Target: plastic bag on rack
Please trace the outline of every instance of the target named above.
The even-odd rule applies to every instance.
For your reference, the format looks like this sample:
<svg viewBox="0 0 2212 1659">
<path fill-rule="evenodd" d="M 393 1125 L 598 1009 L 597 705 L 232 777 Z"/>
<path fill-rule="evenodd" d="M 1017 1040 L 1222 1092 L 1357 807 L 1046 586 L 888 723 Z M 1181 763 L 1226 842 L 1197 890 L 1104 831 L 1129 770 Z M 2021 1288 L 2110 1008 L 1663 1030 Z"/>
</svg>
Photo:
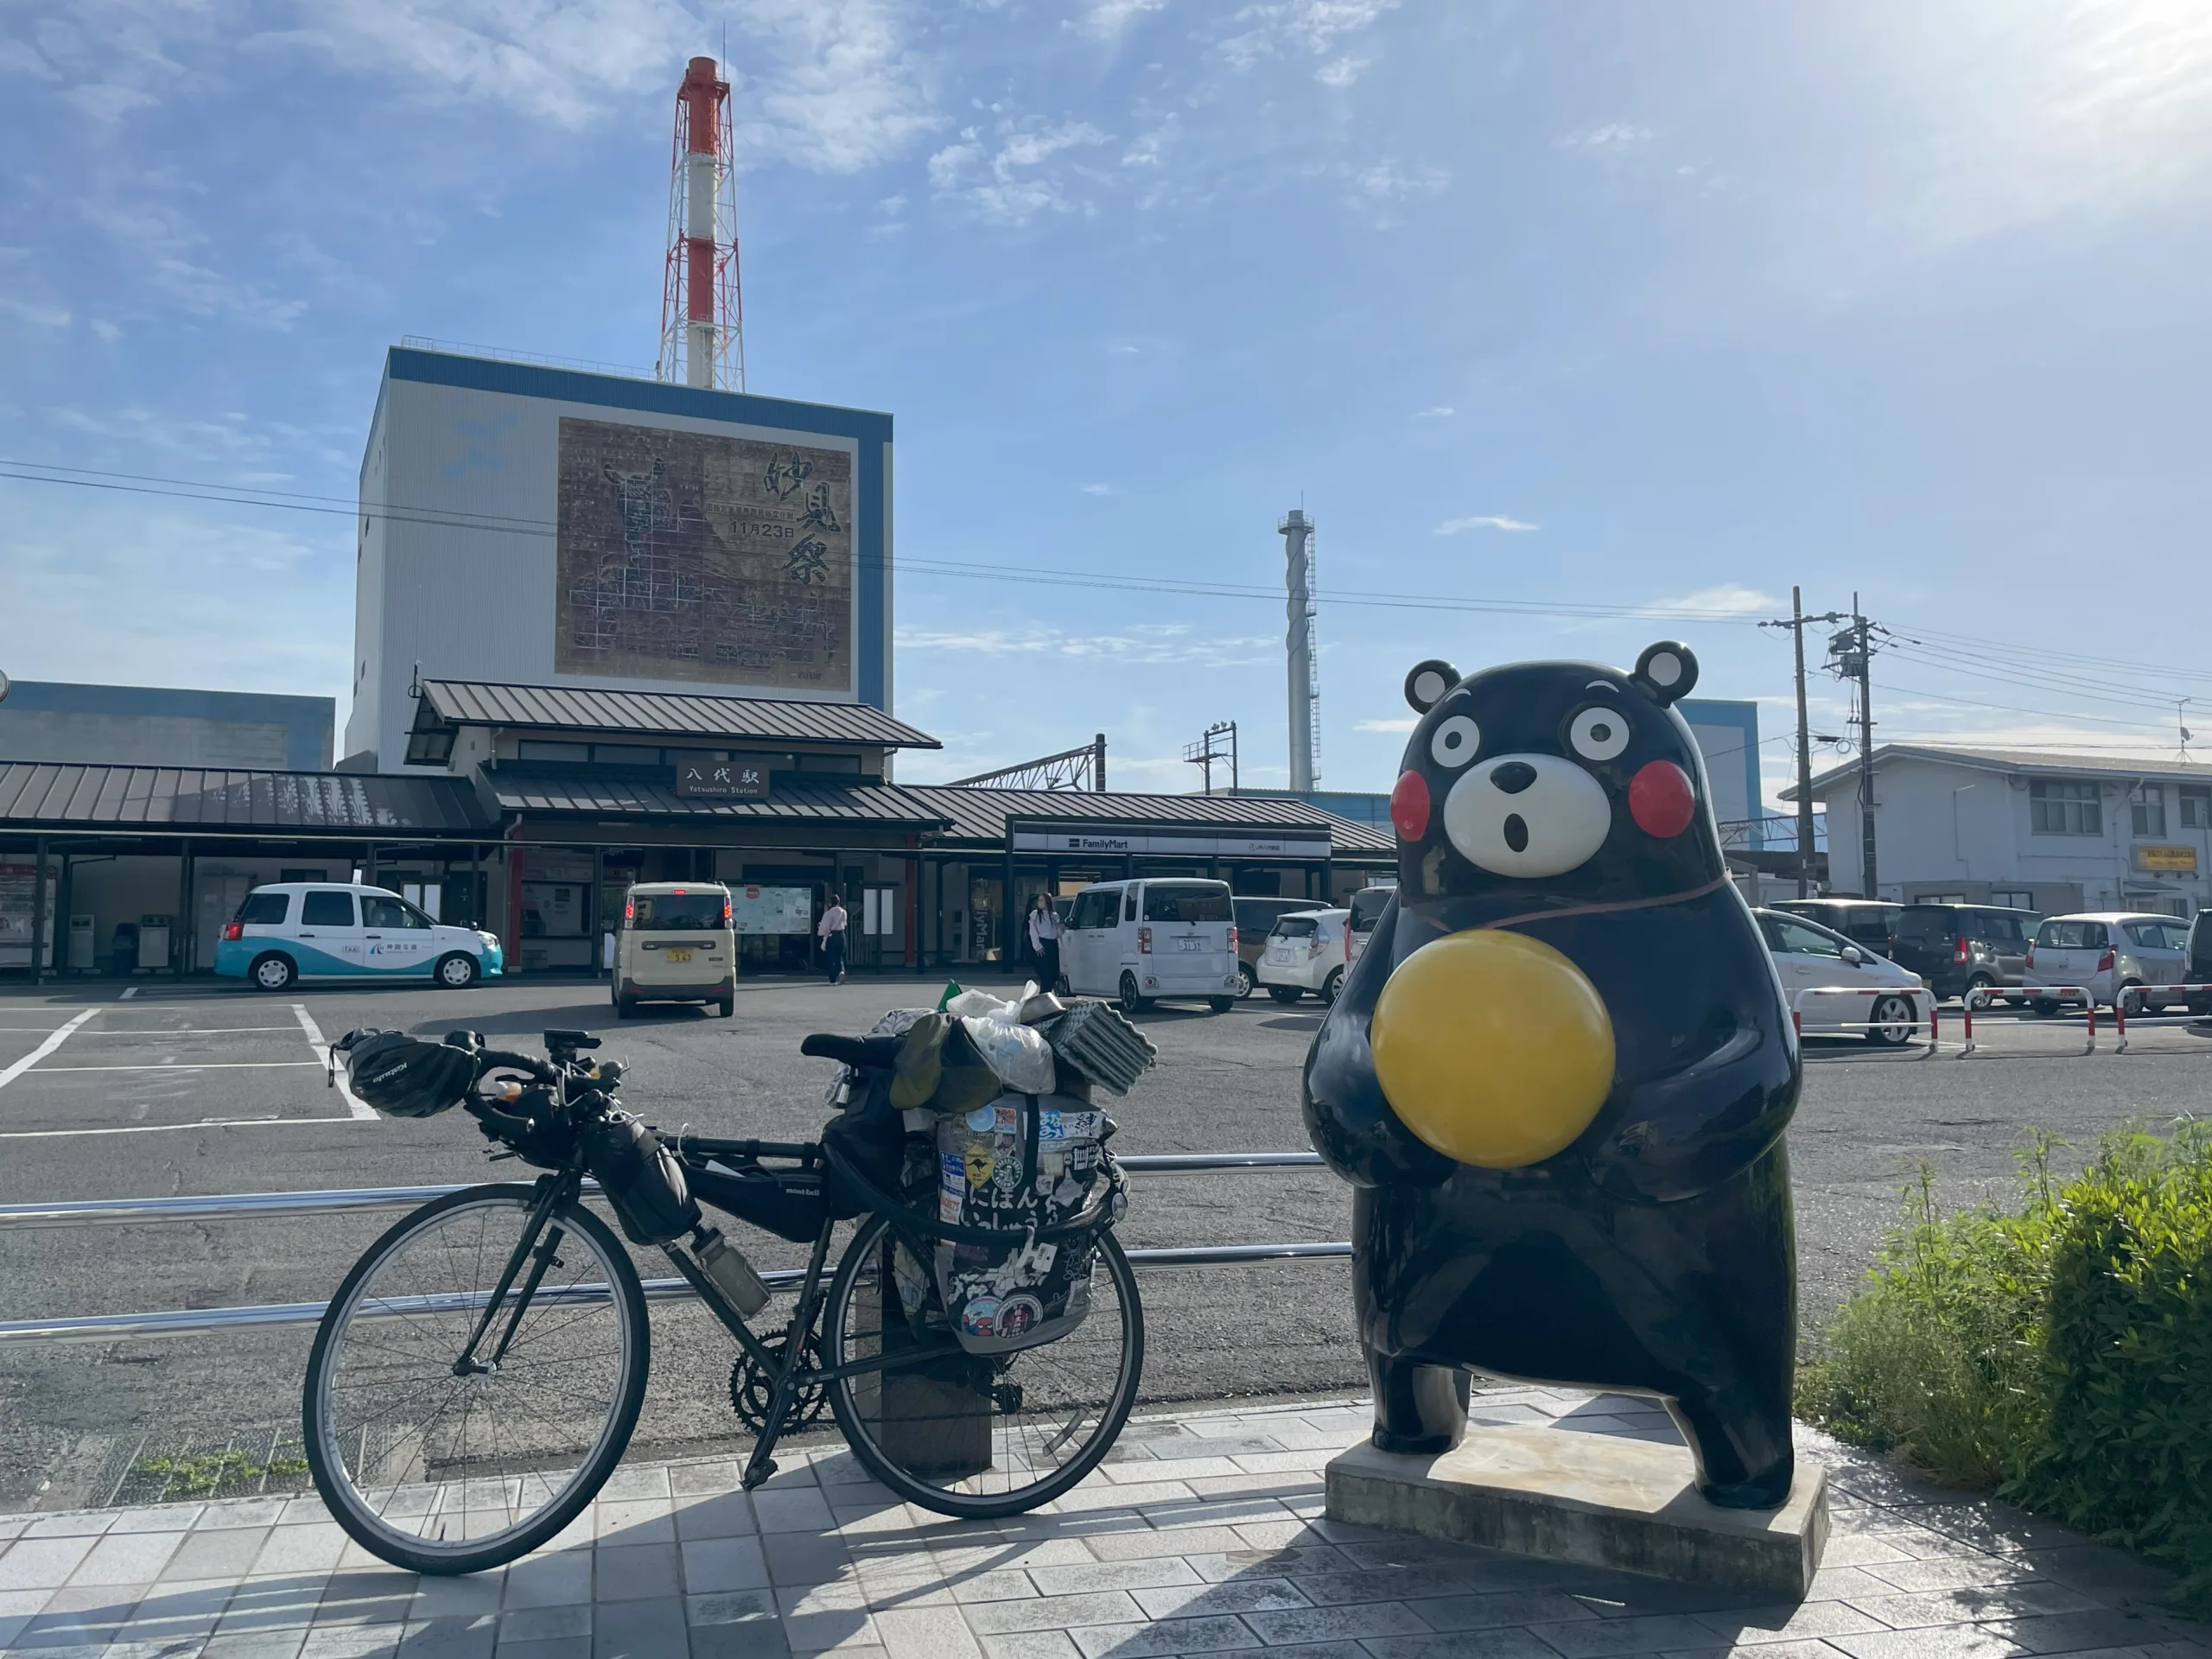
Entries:
<svg viewBox="0 0 2212 1659">
<path fill-rule="evenodd" d="M 1033 983 L 1025 987 L 1022 997 L 1004 1001 L 982 991 L 967 991 L 950 1000 L 944 1011 L 957 1017 L 963 1030 L 994 1075 L 1008 1089 L 1021 1094 L 1050 1094 L 1055 1087 L 1056 1073 L 1053 1051 L 1039 1031 L 1020 1022 L 1022 1004 L 1037 993 Z"/>
</svg>

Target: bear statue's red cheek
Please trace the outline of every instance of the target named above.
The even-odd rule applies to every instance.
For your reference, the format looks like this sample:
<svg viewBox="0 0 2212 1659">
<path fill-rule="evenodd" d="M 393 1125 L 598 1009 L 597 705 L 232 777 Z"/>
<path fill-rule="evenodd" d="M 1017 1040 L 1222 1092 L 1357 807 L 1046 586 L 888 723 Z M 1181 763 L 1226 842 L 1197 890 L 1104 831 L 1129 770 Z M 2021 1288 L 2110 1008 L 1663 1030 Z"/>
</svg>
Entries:
<svg viewBox="0 0 2212 1659">
<path fill-rule="evenodd" d="M 1630 813 L 1639 828 L 1655 837 L 1671 838 L 1688 828 L 1694 815 L 1695 803 L 1693 783 L 1682 768 L 1670 761 L 1655 760 L 1642 766 L 1631 779 L 1628 793 Z"/>
<path fill-rule="evenodd" d="M 1390 797 L 1390 821 L 1402 840 L 1418 841 L 1425 835 L 1431 810 L 1430 794 L 1424 778 L 1418 772 L 1408 771 L 1397 780 Z"/>
</svg>

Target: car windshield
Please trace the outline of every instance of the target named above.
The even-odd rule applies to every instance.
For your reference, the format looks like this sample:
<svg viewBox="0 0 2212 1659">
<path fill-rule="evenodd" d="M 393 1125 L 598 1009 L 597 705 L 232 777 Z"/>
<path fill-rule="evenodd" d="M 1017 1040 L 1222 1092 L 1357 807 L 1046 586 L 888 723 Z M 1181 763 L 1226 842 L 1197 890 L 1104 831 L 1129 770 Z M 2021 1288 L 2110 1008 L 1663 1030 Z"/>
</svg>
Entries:
<svg viewBox="0 0 2212 1659">
<path fill-rule="evenodd" d="M 2107 943 L 2106 926 L 2101 922 L 2076 920 L 2052 920 L 2044 923 L 2037 936 L 2036 944 L 2041 949 L 2104 949 Z"/>
<path fill-rule="evenodd" d="M 262 925 L 280 925 L 285 920 L 290 896 L 283 892 L 257 892 L 249 894 L 241 905 L 233 919 L 242 924 Z"/>
<path fill-rule="evenodd" d="M 1395 889 L 1371 889 L 1360 891 L 1353 895 L 1350 904 L 1351 925 L 1355 931 L 1363 932 L 1372 929 L 1378 922 Z"/>
<path fill-rule="evenodd" d="M 717 891 L 632 895 L 633 926 L 673 931 L 710 931 L 721 928 L 727 899 Z"/>
<path fill-rule="evenodd" d="M 1318 934 L 1319 924 L 1314 917 L 1285 917 L 1276 922 L 1272 931 L 1272 937 L 1287 939 L 1294 938 L 1309 938 Z"/>
<path fill-rule="evenodd" d="M 1948 906 L 1909 906 L 1898 914 L 1894 930 L 1895 935 L 1901 941 L 1920 941 L 1947 938 L 1963 930 L 1957 913 Z"/>
<path fill-rule="evenodd" d="M 1144 919 L 1149 922 L 1185 924 L 1231 921 L 1230 892 L 1224 883 L 1207 881 L 1174 882 L 1147 882 L 1144 890 Z"/>
</svg>

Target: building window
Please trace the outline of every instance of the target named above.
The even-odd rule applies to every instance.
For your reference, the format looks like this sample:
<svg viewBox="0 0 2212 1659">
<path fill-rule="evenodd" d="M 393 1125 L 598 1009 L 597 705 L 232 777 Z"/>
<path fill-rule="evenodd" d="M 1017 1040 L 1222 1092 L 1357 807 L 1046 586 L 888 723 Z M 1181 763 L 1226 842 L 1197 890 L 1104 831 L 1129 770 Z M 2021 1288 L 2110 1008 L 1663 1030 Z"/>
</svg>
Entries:
<svg viewBox="0 0 2212 1659">
<path fill-rule="evenodd" d="M 2097 784 L 2090 781 L 2056 779 L 2031 779 L 2030 785 L 2031 830 L 2034 834 L 2100 836 L 2103 834 Z"/>
<path fill-rule="evenodd" d="M 2180 824 L 2183 829 L 2205 830 L 2212 827 L 2212 787 L 2182 785 L 2179 789 Z"/>
<path fill-rule="evenodd" d="M 2166 817 L 2162 785 L 2140 783 L 2131 795 L 2130 804 L 2133 833 L 2137 837 L 2158 837 L 2166 835 Z"/>
<path fill-rule="evenodd" d="M 2028 910 L 2034 909 L 2032 891 L 2028 890 L 1999 889 L 1992 888 L 1989 902 L 1993 906 Z"/>
</svg>

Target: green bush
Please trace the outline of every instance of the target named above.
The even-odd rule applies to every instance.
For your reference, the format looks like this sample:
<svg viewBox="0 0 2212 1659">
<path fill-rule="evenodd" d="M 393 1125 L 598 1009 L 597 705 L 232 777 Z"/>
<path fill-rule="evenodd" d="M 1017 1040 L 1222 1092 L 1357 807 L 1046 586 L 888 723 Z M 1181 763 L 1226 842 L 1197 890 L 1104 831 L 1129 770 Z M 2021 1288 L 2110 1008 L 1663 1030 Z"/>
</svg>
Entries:
<svg viewBox="0 0 2212 1659">
<path fill-rule="evenodd" d="M 1818 1356 L 1800 1370 L 1798 1410 L 1848 1442 L 1897 1453 L 1945 1483 L 1996 1490 L 2028 1507 L 2183 1567 L 2200 1605 L 2212 1594 L 2212 1129 L 2185 1121 L 2168 1138 L 2134 1133 L 2112 1138 L 2080 1177 L 2055 1183 L 2047 1140 L 2027 1154 L 2022 1200 L 2016 1210 L 1937 1213 L 1931 1177 L 1923 1170 L 1863 1290 L 1840 1310 Z"/>
</svg>

